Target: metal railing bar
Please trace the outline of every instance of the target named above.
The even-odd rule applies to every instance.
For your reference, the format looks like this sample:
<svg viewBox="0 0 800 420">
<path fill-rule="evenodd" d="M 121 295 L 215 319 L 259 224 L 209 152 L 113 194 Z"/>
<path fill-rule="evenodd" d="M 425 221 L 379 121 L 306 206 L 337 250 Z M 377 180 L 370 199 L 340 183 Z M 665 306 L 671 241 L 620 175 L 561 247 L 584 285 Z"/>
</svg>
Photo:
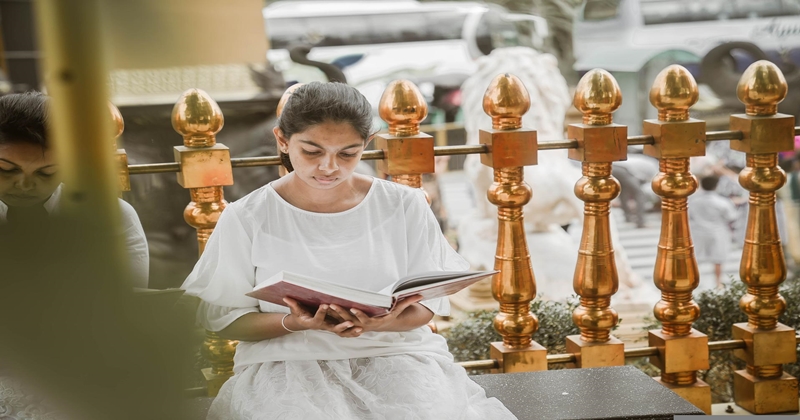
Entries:
<svg viewBox="0 0 800 420">
<path fill-rule="evenodd" d="M 129 174 L 134 175 L 156 173 L 171 173 L 180 172 L 180 165 L 176 162 L 168 162 L 164 163 L 142 164 L 129 165 Z M 477 154 L 489 153 L 488 145 L 475 145 L 441 146 L 434 147 L 434 156 L 442 156 Z M 276 156 L 232 158 L 231 163 L 233 168 L 269 166 L 280 165 L 280 158 Z M 578 141 L 574 139 L 541 141 L 538 145 L 538 150 L 546 150 L 569 149 L 578 147 Z M 740 131 L 711 131 L 706 133 L 706 141 L 741 140 L 744 134 Z M 628 145 L 647 145 L 654 144 L 654 138 L 650 135 L 628 136 Z M 380 150 L 370 150 L 363 153 L 362 160 L 379 160 L 385 158 L 384 152 Z M 800 134 L 800 125 L 795 128 L 795 134 Z"/>
<path fill-rule="evenodd" d="M 470 361 L 457 363 L 468 370 L 487 370 L 496 369 L 500 367 L 499 362 L 494 359 L 490 359 L 486 360 Z"/>
</svg>

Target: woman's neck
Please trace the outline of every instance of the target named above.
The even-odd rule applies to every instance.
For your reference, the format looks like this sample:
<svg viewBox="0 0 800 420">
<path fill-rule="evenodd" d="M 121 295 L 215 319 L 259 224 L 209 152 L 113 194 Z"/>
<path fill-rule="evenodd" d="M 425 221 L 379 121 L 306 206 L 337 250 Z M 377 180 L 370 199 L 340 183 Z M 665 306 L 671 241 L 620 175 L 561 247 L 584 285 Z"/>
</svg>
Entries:
<svg viewBox="0 0 800 420">
<path fill-rule="evenodd" d="M 282 198 L 294 206 L 303 210 L 320 213 L 336 213 L 348 210 L 361 203 L 366 196 L 372 183 L 372 178 L 358 174 L 353 174 L 345 181 L 331 189 L 317 189 L 311 187 L 293 174 L 289 174 L 273 183 L 273 188 Z"/>
</svg>

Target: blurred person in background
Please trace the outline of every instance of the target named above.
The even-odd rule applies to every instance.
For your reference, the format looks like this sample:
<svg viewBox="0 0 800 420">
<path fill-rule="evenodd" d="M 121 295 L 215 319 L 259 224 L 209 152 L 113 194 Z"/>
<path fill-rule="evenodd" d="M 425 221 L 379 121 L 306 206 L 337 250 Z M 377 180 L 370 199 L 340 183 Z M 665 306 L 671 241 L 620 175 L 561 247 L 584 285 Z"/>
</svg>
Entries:
<svg viewBox="0 0 800 420">
<path fill-rule="evenodd" d="M 718 175 L 708 175 L 700 179 L 701 190 L 689 197 L 688 211 L 695 251 L 698 263 L 709 262 L 714 264 L 715 281 L 718 288 L 722 286 L 722 265 L 725 261 L 729 252 L 732 241 L 732 232 L 731 225 L 737 218 L 738 213 L 734 204 L 730 199 L 716 192 L 720 179 Z"/>
<path fill-rule="evenodd" d="M 43 219 L 58 212 L 62 189 L 55 153 L 50 147 L 47 130 L 48 119 L 47 96 L 37 92 L 21 94 L 11 94 L 0 97 L 0 224 L 8 224 L 10 228 L 24 229 L 31 226 L 41 226 Z M 134 287 L 147 288 L 149 273 L 149 254 L 144 232 L 136 212 L 127 202 L 119 200 L 121 212 L 121 223 L 119 234 L 123 237 L 129 257 L 129 266 Z"/>
</svg>

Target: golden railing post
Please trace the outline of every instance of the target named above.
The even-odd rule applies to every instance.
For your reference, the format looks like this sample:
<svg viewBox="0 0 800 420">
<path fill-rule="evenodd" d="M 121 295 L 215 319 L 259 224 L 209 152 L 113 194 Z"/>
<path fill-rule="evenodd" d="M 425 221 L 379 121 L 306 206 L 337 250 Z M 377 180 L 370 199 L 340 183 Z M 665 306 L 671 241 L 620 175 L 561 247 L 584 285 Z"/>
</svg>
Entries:
<svg viewBox="0 0 800 420">
<path fill-rule="evenodd" d="M 412 82 L 405 80 L 397 80 L 390 83 L 385 90 L 379 102 L 379 115 L 388 125 L 388 133 L 379 134 L 375 136 L 375 148 L 384 152 L 385 158 L 377 162 L 377 169 L 381 172 L 392 177 L 392 181 L 415 188 L 422 188 L 422 174 L 434 172 L 434 137 L 419 131 L 420 124 L 427 114 L 427 103 L 418 89 Z"/>
<path fill-rule="evenodd" d="M 612 162 L 627 159 L 627 126 L 612 124 L 612 113 L 621 105 L 622 97 L 618 84 L 611 74 L 602 69 L 593 69 L 583 76 L 576 87 L 574 105 L 583 115 L 583 123 L 568 125 L 568 137 L 578 141 L 578 148 L 569 150 L 568 155 L 570 159 L 581 161 L 583 177 L 574 186 L 575 195 L 584 202 L 584 223 L 573 283 L 574 290 L 580 297 L 580 306 L 573 312 L 573 320 L 580 330 L 580 335 L 567 336 L 567 351 L 576 355 L 576 366 L 581 367 L 615 366 L 624 364 L 624 344 L 610 334 L 611 330 L 618 322 L 618 313 L 610 307 L 611 296 L 618 291 L 618 277 L 610 231 L 609 220 L 610 201 L 619 195 L 621 185 L 611 174 Z"/>
<path fill-rule="evenodd" d="M 488 200 L 498 207 L 498 235 L 494 269 L 500 271 L 492 279 L 492 296 L 499 302 L 500 310 L 492 323 L 504 341 L 491 343 L 490 353 L 492 358 L 498 360 L 502 372 L 515 372 L 547 370 L 546 349 L 531 339 L 538 328 L 538 320 L 530 311 L 530 305 L 536 294 L 536 285 L 527 244 L 522 207 L 530 201 L 532 194 L 530 187 L 524 182 L 524 166 L 537 164 L 538 152 L 537 131 L 522 128 L 522 116 L 530 107 L 530 97 L 523 83 L 514 75 L 502 74 L 495 77 L 487 89 L 483 99 L 483 109 L 492 119 L 492 130 L 480 130 L 480 143 L 488 146 L 489 153 L 481 156 L 481 162 L 494 170 L 494 181 L 487 193 Z"/>
<path fill-rule="evenodd" d="M 746 113 L 731 115 L 731 129 L 743 132 L 742 141 L 730 140 L 731 149 L 746 153 L 746 167 L 739 175 L 740 184 L 750 192 L 747 226 L 740 268 L 741 279 L 747 286 L 747 293 L 740 299 L 740 308 L 748 315 L 748 322 L 733 325 L 734 339 L 745 339 L 747 349 L 735 351 L 735 355 L 746 362 L 746 370 L 735 371 L 734 380 L 734 398 L 737 404 L 749 411 L 758 414 L 798 411 L 798 380 L 782 371 L 782 364 L 797 362 L 795 330 L 777 322 L 786 307 L 786 302 L 778 292 L 779 285 L 785 280 L 787 273 L 784 255 L 777 226 L 775 207 L 776 191 L 786 183 L 786 175 L 778 165 L 778 152 L 794 150 L 794 116 L 777 113 L 777 105 L 787 95 L 787 84 L 781 72 L 774 63 L 762 60 L 753 64 L 744 72 L 737 86 L 737 97 L 746 105 Z"/>
<path fill-rule="evenodd" d="M 216 133 L 220 131 L 224 122 L 222 113 L 216 102 L 204 91 L 197 89 L 190 89 L 184 93 L 175 105 L 172 114 L 172 124 L 174 129 L 183 136 L 184 145 L 174 147 L 175 160 L 181 164 L 181 171 L 177 174 L 178 184 L 190 190 L 191 201 L 184 211 L 184 220 L 197 230 L 199 253 L 202 254 L 209 237 L 227 203 L 224 199 L 223 186 L 233 184 L 232 168 L 229 149 L 224 145 L 216 143 Z M 215 332 L 207 331 L 202 354 L 212 363 L 212 367 L 202 370 L 207 382 L 209 396 L 215 396 L 224 382 L 233 375 L 233 355 L 238 342 L 221 339 Z"/>
<path fill-rule="evenodd" d="M 697 190 L 697 180 L 689 171 L 690 156 L 705 156 L 705 122 L 689 118 L 689 108 L 697 102 L 699 94 L 697 84 L 692 75 L 683 66 L 673 65 L 663 70 L 654 81 L 649 95 L 650 101 L 658 110 L 658 120 L 644 120 L 643 134 L 654 136 L 655 144 L 643 146 L 645 154 L 659 159 L 660 171 L 652 181 L 653 191 L 662 198 L 662 215 L 661 230 L 654 270 L 654 282 L 661 291 L 661 299 L 654 308 L 654 315 L 662 324 L 662 329 L 648 331 L 649 346 L 659 348 L 659 356 L 649 360 L 662 371 L 656 380 L 705 412 L 711 415 L 711 390 L 708 384 L 697 378 L 697 370 L 709 368 L 708 336 L 692 328 L 692 324 L 700 315 L 700 310 L 692 295 L 693 291 L 699 284 L 699 273 L 690 232 L 687 209 L 688 197 Z"/>
<path fill-rule="evenodd" d="M 114 132 L 114 139 L 115 160 L 117 169 L 119 190 L 119 194 L 121 197 L 122 192 L 131 190 L 130 183 L 130 176 L 128 166 L 128 160 L 127 155 L 124 149 L 118 148 L 118 144 L 117 140 L 122 134 L 124 130 L 124 120 L 118 108 L 109 101 L 108 105 L 113 124 Z"/>
</svg>

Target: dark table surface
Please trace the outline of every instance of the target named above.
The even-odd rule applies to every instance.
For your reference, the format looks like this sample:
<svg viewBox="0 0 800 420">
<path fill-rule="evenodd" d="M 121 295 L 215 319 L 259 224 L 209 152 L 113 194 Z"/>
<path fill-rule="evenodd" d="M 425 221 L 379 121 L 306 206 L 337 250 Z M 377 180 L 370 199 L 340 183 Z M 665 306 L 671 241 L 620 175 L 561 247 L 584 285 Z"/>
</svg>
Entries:
<svg viewBox="0 0 800 420">
<path fill-rule="evenodd" d="M 498 398 L 519 420 L 594 419 L 673 419 L 673 415 L 704 415 L 703 411 L 688 402 L 670 390 L 659 384 L 639 370 L 631 366 L 573 369 L 520 373 L 478 375 L 471 378 L 486 390 L 487 396 Z"/>
</svg>

